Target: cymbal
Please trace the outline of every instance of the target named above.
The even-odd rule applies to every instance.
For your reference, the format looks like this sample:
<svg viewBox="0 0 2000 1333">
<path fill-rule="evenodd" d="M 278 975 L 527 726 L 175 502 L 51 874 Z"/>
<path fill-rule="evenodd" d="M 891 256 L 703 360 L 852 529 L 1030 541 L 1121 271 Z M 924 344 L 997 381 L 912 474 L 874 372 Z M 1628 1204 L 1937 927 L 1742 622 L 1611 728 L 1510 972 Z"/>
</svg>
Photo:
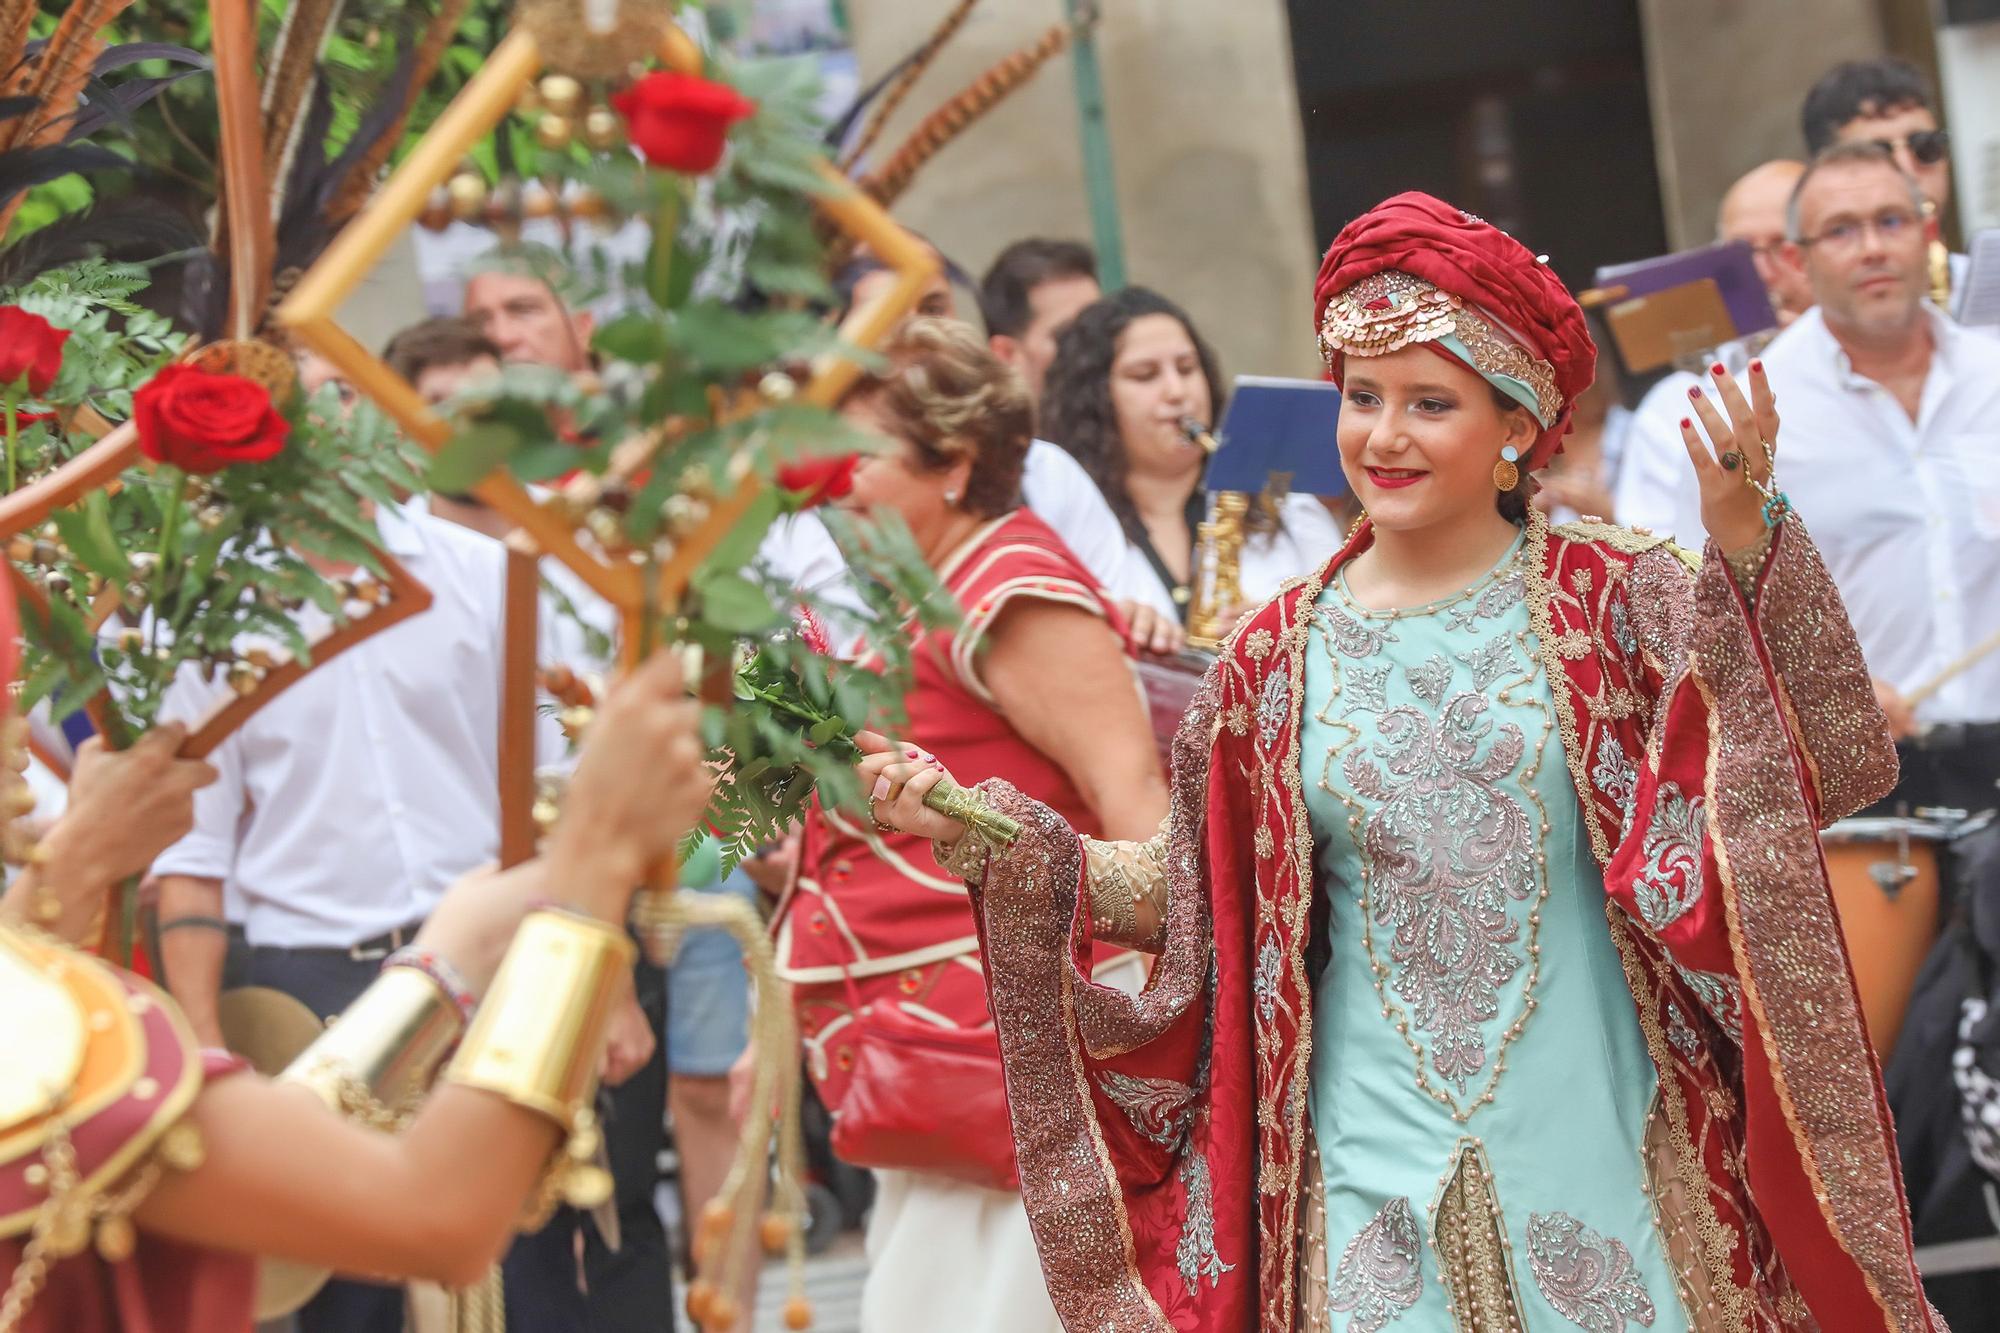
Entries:
<svg viewBox="0 0 2000 1333">
<path fill-rule="evenodd" d="M 282 1073 L 322 1032 L 324 1025 L 309 1007 L 289 994 L 269 987 L 249 986 L 223 991 L 218 1000 L 218 1016 L 227 1049 L 249 1061 L 258 1073 L 272 1078 Z M 264 1257 L 258 1264 L 255 1315 L 258 1322 L 280 1319 L 296 1311 L 315 1296 L 331 1276 L 330 1269 Z"/>
<path fill-rule="evenodd" d="M 319 1036 L 325 1026 L 309 1007 L 285 992 L 268 987 L 254 986 L 225 990 L 219 997 L 218 1016 L 227 1049 L 247 1059 L 257 1072 L 271 1078 L 279 1074 Z"/>
</svg>

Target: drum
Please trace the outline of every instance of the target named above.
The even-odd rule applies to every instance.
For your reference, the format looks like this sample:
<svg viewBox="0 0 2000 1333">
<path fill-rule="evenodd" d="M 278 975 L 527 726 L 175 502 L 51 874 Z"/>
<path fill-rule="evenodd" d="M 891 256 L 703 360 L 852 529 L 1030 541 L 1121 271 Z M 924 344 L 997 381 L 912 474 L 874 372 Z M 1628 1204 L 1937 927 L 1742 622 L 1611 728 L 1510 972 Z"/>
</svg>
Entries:
<svg viewBox="0 0 2000 1333">
<path fill-rule="evenodd" d="M 1852 964 L 1866 1021 L 1879 1059 L 1886 1063 L 1893 1049 L 1919 973 L 1941 926 L 1941 865 L 1962 822 L 1920 817 L 1861 817 L 1840 821 L 1821 835 L 1831 888 Z"/>
</svg>

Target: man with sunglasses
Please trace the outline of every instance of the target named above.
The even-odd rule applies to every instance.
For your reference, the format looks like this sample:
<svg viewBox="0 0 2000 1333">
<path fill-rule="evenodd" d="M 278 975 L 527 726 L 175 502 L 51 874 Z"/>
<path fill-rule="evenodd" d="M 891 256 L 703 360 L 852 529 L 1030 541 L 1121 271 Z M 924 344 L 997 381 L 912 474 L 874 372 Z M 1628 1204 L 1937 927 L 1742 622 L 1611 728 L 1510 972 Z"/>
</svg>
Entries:
<svg viewBox="0 0 2000 1333">
<path fill-rule="evenodd" d="M 1926 203 L 1930 269 L 1927 276 L 1935 299 L 1941 288 L 1947 295 L 1942 303 L 1955 314 L 1968 261 L 1964 255 L 1949 254 L 1937 231 L 1951 200 L 1952 182 L 1949 135 L 1940 127 L 1933 94 L 1925 75 L 1906 59 L 1888 57 L 1840 64 L 1823 76 L 1807 94 L 1802 115 L 1804 135 L 1810 152 L 1816 155 L 1836 143 L 1873 142 L 1891 152 L 1897 165 L 1918 184 Z"/>
</svg>

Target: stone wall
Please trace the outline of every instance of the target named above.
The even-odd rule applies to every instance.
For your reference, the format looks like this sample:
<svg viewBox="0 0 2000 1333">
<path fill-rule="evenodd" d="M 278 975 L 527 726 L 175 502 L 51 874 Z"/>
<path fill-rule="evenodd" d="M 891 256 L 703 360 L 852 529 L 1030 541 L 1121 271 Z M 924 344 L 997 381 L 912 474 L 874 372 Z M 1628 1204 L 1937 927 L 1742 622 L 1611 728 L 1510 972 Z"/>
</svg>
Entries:
<svg viewBox="0 0 2000 1333">
<path fill-rule="evenodd" d="M 1829 68 L 1840 61 L 1880 55 L 1884 41 L 1877 0 L 1640 0 L 1655 143 L 1670 243 L 1679 249 L 1713 240 L 1716 209 L 1725 190 L 1743 172 L 1765 160 L 1804 155 L 1799 113 L 1807 90 Z"/>
<path fill-rule="evenodd" d="M 1222 354 L 1227 373 L 1313 374 L 1319 366 L 1310 327 L 1310 288 L 1316 267 L 1285 7 L 1273 0 L 1112 0 L 1097 33 L 1130 281 L 1156 287 L 1186 307 Z M 1082 180 L 1073 66 L 1066 53 L 934 160 L 894 211 L 976 276 L 1006 242 L 1035 233 L 1090 239 L 1090 219 Z M 891 125 L 890 143 L 984 68 L 1063 18 L 1062 0 L 1008 0 L 980 5 Z M 863 85 L 915 47 L 949 6 L 949 0 L 848 0 Z"/>
</svg>

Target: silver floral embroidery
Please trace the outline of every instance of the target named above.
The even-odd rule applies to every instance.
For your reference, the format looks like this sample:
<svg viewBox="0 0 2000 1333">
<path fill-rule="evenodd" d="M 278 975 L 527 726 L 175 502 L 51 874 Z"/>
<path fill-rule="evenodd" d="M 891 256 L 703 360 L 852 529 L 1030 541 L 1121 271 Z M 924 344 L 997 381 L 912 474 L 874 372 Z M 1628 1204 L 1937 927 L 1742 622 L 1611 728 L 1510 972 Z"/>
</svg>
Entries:
<svg viewBox="0 0 2000 1333">
<path fill-rule="evenodd" d="M 1160 1146 L 1172 1148 L 1180 1144 L 1190 1123 L 1196 1088 L 1173 1080 L 1135 1076 L 1105 1069 L 1098 1074 L 1099 1086 L 1142 1136 Z"/>
<path fill-rule="evenodd" d="M 1281 979 L 1282 955 L 1274 938 L 1267 938 L 1259 950 L 1253 982 L 1253 993 L 1260 1016 L 1268 1024 L 1274 1020 L 1276 1008 L 1276 997 Z"/>
<path fill-rule="evenodd" d="M 1213 1286 L 1219 1286 L 1220 1277 L 1235 1267 L 1221 1259 L 1215 1243 L 1212 1184 L 1206 1155 L 1199 1151 L 1190 1151 L 1184 1154 L 1179 1174 L 1186 1196 L 1186 1212 L 1176 1252 L 1177 1266 L 1190 1296 L 1197 1294 L 1204 1278 Z"/>
<path fill-rule="evenodd" d="M 1351 1314 L 1347 1333 L 1376 1333 L 1416 1305 L 1423 1290 L 1421 1235 L 1407 1197 L 1391 1198 L 1345 1247 L 1334 1274 L 1329 1304 L 1332 1311 Z"/>
<path fill-rule="evenodd" d="M 1373 713 L 1385 711 L 1388 707 L 1386 693 L 1391 666 L 1384 664 L 1377 667 L 1365 667 L 1357 665 L 1345 675 L 1341 688 L 1341 697 L 1346 701 L 1343 716 L 1359 711 Z"/>
<path fill-rule="evenodd" d="M 1701 893 L 1700 850 L 1706 827 L 1702 796 L 1687 797 L 1676 783 L 1667 782 L 1658 789 L 1642 848 L 1644 862 L 1634 887 L 1636 904 L 1643 920 L 1656 931 L 1663 930 L 1685 914 L 1696 904 Z"/>
<path fill-rule="evenodd" d="M 1483 691 L 1505 676 L 1518 670 L 1519 664 L 1509 638 L 1503 635 L 1488 640 L 1481 648 L 1470 654 L 1455 655 L 1470 671 L 1476 688 Z"/>
<path fill-rule="evenodd" d="M 1525 594 L 1525 577 L 1517 569 L 1489 587 L 1472 601 L 1453 606 L 1447 610 L 1448 628 L 1456 632 L 1472 627 L 1478 620 L 1501 615 L 1521 602 Z"/>
<path fill-rule="evenodd" d="M 1603 1236 L 1566 1213 L 1531 1214 L 1526 1228 L 1531 1272 L 1543 1296 L 1559 1314 L 1590 1333 L 1624 1333 L 1628 1320 L 1649 1328 L 1655 1320 L 1655 1308 L 1636 1271 L 1631 1253 L 1621 1241 Z"/>
<path fill-rule="evenodd" d="M 1324 628 L 1328 640 L 1339 653 L 1349 658 L 1370 658 L 1380 655 L 1386 644 L 1398 642 L 1398 637 L 1385 625 L 1369 624 L 1348 616 L 1327 616 Z"/>
<path fill-rule="evenodd" d="M 1735 977 L 1677 966 L 1678 973 L 1701 1002 L 1703 1007 L 1733 1040 L 1740 1044 L 1743 1036 L 1743 995 L 1740 981 Z"/>
<path fill-rule="evenodd" d="M 1420 665 L 1406 670 L 1406 679 L 1412 691 L 1418 698 L 1434 707 L 1440 707 L 1453 677 L 1454 669 L 1450 661 L 1442 656 L 1433 656 Z"/>
<path fill-rule="evenodd" d="M 1289 721 L 1290 684 L 1285 662 L 1279 661 L 1269 671 L 1260 692 L 1256 713 L 1259 740 L 1267 749 L 1273 745 Z"/>
<path fill-rule="evenodd" d="M 1591 776 L 1593 784 L 1625 813 L 1628 828 L 1632 815 L 1638 775 L 1636 766 L 1627 754 L 1622 743 L 1611 727 L 1602 728 Z"/>
<path fill-rule="evenodd" d="M 1629 659 L 1637 659 L 1639 645 L 1631 624 L 1627 605 L 1621 598 L 1611 603 L 1610 612 L 1611 632 L 1614 643 Z"/>
<path fill-rule="evenodd" d="M 1695 1063 L 1699 1052 L 1699 1039 L 1678 1004 L 1670 1002 L 1666 1005 L 1667 1023 L 1667 1041 L 1688 1063 Z"/>
<path fill-rule="evenodd" d="M 1376 925 L 1393 930 L 1389 956 L 1396 968 L 1394 992 L 1410 1006 L 1417 1027 L 1432 1037 L 1431 1066 L 1460 1090 L 1489 1063 L 1482 1024 L 1498 1015 L 1498 990 L 1520 969 L 1519 923 L 1509 916 L 1506 903 L 1528 899 L 1535 885 L 1531 823 L 1521 805 L 1497 787 L 1518 768 L 1526 748 L 1522 730 L 1511 723 L 1495 729 L 1485 695 L 1455 695 L 1434 720 L 1413 706 L 1399 707 L 1380 717 L 1373 750 L 1353 749 L 1343 761 L 1343 775 L 1351 790 L 1379 806 L 1365 823 L 1362 851 L 1377 880 L 1370 911 Z"/>
</svg>

